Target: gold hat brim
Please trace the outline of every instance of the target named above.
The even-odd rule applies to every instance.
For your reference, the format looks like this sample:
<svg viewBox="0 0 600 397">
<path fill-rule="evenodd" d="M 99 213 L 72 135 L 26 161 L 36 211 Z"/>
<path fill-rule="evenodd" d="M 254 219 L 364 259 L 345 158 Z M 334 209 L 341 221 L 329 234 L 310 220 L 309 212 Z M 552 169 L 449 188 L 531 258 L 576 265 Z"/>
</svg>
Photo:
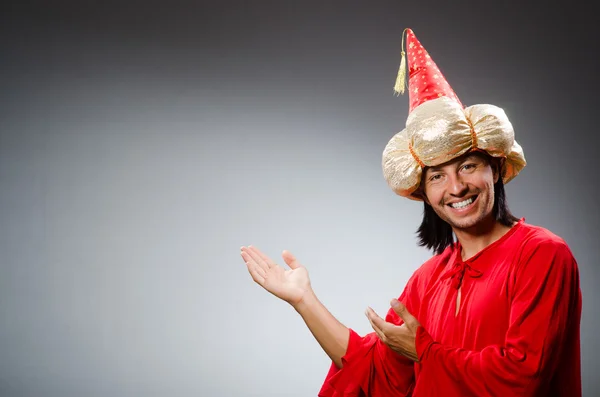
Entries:
<svg viewBox="0 0 600 397">
<path fill-rule="evenodd" d="M 502 173 L 503 182 L 508 183 L 525 167 L 526 162 L 522 148 L 514 139 L 514 130 L 503 109 L 493 105 L 486 104 L 474 105 L 463 109 L 459 103 L 447 97 L 441 97 L 423 103 L 412 111 L 407 119 L 406 128 L 393 136 L 383 150 L 382 163 L 384 176 L 391 189 L 398 195 L 420 201 L 421 197 L 412 194 L 418 189 L 424 167 L 439 165 L 454 159 L 474 149 L 482 150 L 494 157 L 504 158 Z"/>
</svg>

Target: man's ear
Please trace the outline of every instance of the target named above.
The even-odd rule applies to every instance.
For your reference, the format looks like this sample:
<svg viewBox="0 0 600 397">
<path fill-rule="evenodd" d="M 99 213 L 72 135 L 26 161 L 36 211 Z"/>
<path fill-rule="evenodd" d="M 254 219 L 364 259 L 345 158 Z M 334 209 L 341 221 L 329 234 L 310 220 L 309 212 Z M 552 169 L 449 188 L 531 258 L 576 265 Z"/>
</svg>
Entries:
<svg viewBox="0 0 600 397">
<path fill-rule="evenodd" d="M 430 203 L 427 198 L 425 192 L 424 183 L 425 185 L 425 179 L 427 168 L 426 166 L 422 171 L 421 178 L 419 185 L 417 189 L 413 194 L 413 195 L 418 197 L 422 199 L 425 203 L 430 205 Z"/>
<path fill-rule="evenodd" d="M 420 185 L 419 187 L 412 195 L 421 199 L 425 202 L 425 203 L 430 205 L 430 203 L 425 194 L 424 191 L 423 187 Z"/>
</svg>

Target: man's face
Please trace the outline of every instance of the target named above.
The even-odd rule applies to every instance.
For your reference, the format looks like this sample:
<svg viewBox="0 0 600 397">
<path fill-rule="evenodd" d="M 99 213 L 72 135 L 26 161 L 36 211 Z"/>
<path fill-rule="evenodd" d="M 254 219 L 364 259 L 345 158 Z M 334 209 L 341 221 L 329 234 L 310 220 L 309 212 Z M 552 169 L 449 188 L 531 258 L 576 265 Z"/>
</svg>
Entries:
<svg viewBox="0 0 600 397">
<path fill-rule="evenodd" d="M 425 170 L 422 182 L 422 186 L 426 202 L 430 204 L 439 217 L 448 223 L 455 229 L 466 229 L 474 226 L 492 214 L 494 199 L 494 184 L 498 181 L 499 174 L 496 167 L 492 168 L 488 159 L 481 154 L 472 153 L 435 167 L 430 167 Z"/>
</svg>

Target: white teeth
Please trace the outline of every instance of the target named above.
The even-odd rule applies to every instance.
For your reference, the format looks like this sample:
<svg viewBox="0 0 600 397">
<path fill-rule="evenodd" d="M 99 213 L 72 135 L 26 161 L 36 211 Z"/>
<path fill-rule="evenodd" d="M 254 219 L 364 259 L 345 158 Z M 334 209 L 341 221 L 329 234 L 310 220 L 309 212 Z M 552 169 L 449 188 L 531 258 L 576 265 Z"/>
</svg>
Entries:
<svg viewBox="0 0 600 397">
<path fill-rule="evenodd" d="M 463 208 L 470 204 L 474 201 L 474 198 L 472 197 L 470 198 L 465 200 L 457 203 L 452 203 L 449 205 L 453 208 L 460 209 L 458 208 Z"/>
</svg>

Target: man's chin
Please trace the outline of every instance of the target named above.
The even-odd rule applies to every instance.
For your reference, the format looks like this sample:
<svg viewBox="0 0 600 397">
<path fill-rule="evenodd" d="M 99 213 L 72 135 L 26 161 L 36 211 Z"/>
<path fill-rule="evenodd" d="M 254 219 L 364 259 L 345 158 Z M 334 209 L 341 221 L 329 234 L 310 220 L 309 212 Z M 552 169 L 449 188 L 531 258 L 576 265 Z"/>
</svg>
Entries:
<svg viewBox="0 0 600 397">
<path fill-rule="evenodd" d="M 477 225 L 477 221 L 472 221 L 470 222 L 467 221 L 463 222 L 454 222 L 450 223 L 451 227 L 454 229 L 462 230 L 466 230 L 471 228 Z"/>
<path fill-rule="evenodd" d="M 463 218 L 448 217 L 444 220 L 454 229 L 458 229 L 462 230 L 471 228 L 475 226 L 480 220 L 476 214 L 471 215 Z"/>
</svg>

